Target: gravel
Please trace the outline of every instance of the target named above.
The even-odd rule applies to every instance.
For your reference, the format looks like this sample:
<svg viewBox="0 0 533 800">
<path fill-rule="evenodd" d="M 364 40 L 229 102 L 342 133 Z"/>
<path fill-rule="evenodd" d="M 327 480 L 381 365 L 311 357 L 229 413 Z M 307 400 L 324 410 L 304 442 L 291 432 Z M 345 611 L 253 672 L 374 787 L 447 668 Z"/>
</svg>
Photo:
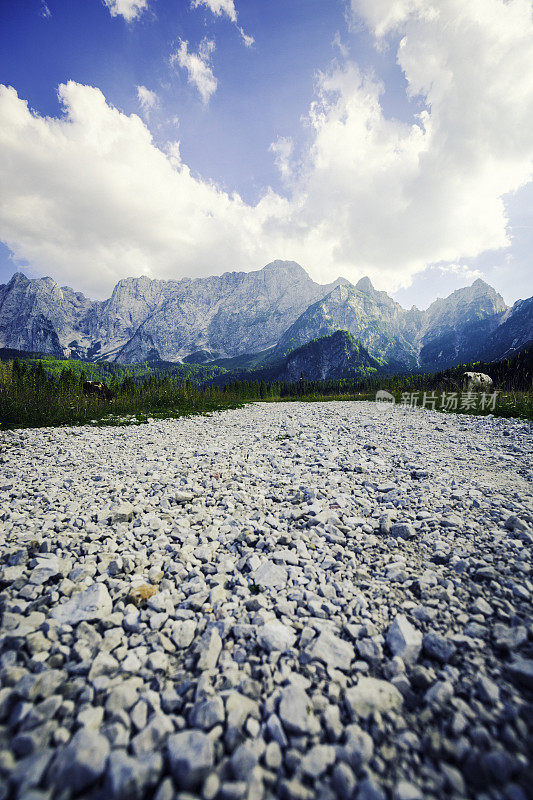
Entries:
<svg viewBox="0 0 533 800">
<path fill-rule="evenodd" d="M 533 736 L 533 648 L 531 552 L 533 520 L 530 424 L 522 421 L 448 415 L 365 403 L 257 404 L 204 417 L 157 421 L 131 428 L 61 428 L 2 432 L 0 441 L 0 800 L 175 800 L 274 800 L 419 800 L 526 800 L 531 797 L 530 747 Z"/>
</svg>

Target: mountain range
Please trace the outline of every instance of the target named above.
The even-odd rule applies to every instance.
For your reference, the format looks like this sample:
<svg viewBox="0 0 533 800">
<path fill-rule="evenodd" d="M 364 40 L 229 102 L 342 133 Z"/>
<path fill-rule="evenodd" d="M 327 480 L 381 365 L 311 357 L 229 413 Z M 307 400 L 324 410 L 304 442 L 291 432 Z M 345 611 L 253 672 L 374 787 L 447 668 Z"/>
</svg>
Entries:
<svg viewBox="0 0 533 800">
<path fill-rule="evenodd" d="M 533 340 L 533 298 L 518 300 L 510 309 L 494 289 L 481 280 L 432 303 L 427 310 L 405 309 L 382 291 L 376 290 L 368 277 L 354 285 L 341 277 L 327 286 L 315 283 L 301 266 L 292 261 L 275 261 L 253 272 L 235 272 L 204 278 L 163 281 L 142 277 L 119 280 L 108 300 L 94 301 L 69 287 L 61 287 L 51 278 L 30 279 L 17 272 L 8 283 L 0 286 L 0 347 L 89 360 L 106 360 L 125 364 L 153 360 L 230 364 L 234 362 L 243 368 L 278 362 L 311 341 L 345 330 L 356 338 L 372 362 L 393 371 L 434 370 L 480 359 L 491 360 L 511 355 Z M 342 342 L 330 338 L 337 350 Z"/>
</svg>

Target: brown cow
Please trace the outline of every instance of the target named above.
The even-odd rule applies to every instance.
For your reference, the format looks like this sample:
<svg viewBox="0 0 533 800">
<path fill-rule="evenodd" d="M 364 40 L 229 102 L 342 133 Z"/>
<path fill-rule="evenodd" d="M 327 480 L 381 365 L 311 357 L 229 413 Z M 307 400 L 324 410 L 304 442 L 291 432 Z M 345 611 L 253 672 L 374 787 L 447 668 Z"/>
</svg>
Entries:
<svg viewBox="0 0 533 800">
<path fill-rule="evenodd" d="M 114 399 L 114 394 L 104 383 L 96 381 L 85 381 L 83 384 L 83 394 L 87 396 L 95 396 L 99 399 L 110 401 Z"/>
</svg>

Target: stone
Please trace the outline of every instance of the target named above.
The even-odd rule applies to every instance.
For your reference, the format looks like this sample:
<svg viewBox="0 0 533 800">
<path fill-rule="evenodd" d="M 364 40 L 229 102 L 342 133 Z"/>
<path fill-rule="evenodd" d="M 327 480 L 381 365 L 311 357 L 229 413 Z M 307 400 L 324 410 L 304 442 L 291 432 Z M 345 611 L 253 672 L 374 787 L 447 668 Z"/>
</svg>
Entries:
<svg viewBox="0 0 533 800">
<path fill-rule="evenodd" d="M 222 647 L 222 641 L 218 632 L 214 627 L 210 631 L 203 635 L 199 643 L 198 648 L 199 656 L 197 666 L 199 670 L 213 670 L 217 663 Z"/>
<path fill-rule="evenodd" d="M 393 794 L 393 800 L 424 800 L 424 796 L 418 787 L 408 781 L 402 780 L 396 784 Z"/>
<path fill-rule="evenodd" d="M 506 668 L 509 675 L 514 682 L 529 689 L 533 689 L 533 660 L 519 657 L 509 663 Z"/>
<path fill-rule="evenodd" d="M 516 515 L 510 515 L 505 522 L 505 528 L 513 532 L 518 531 L 528 531 L 529 529 L 527 524 Z"/>
<path fill-rule="evenodd" d="M 280 720 L 287 731 L 298 734 L 311 734 L 318 733 L 320 727 L 319 723 L 314 714 L 311 701 L 304 690 L 294 685 L 291 685 L 283 690 L 281 695 L 278 712 Z"/>
<path fill-rule="evenodd" d="M 201 731 L 194 730 L 190 731 L 181 731 L 170 736 L 167 742 L 167 749 L 171 773 L 179 787 L 188 790 L 197 789 L 213 767 L 214 761 L 214 746 L 208 735 Z"/>
<path fill-rule="evenodd" d="M 223 724 L 225 719 L 225 712 L 223 700 L 219 697 L 213 697 L 195 704 L 191 710 L 189 717 L 189 722 L 192 727 L 204 730 L 209 730 L 218 724 Z"/>
<path fill-rule="evenodd" d="M 267 746 L 265 752 L 264 759 L 266 767 L 276 772 L 280 767 L 282 763 L 282 755 L 280 747 L 277 741 L 270 741 Z"/>
<path fill-rule="evenodd" d="M 266 588 L 273 588 L 286 586 L 288 574 L 285 566 L 277 565 L 270 561 L 266 561 L 254 571 L 254 582 L 257 584 Z"/>
<path fill-rule="evenodd" d="M 183 649 L 189 647 L 193 642 L 196 630 L 196 622 L 193 620 L 186 620 L 175 622 L 172 628 L 171 637 L 174 643 L 178 648 Z"/>
<path fill-rule="evenodd" d="M 33 701 L 40 699 L 45 699 L 56 693 L 60 687 L 64 685 L 67 679 L 67 675 L 63 670 L 53 669 L 49 669 L 37 674 L 26 673 L 16 685 L 15 692 L 20 696 L 28 700 Z"/>
<path fill-rule="evenodd" d="M 47 784 L 57 791 L 67 788 L 74 793 L 80 793 L 95 783 L 103 775 L 110 750 L 109 742 L 105 737 L 95 731 L 83 727 L 76 732 L 68 744 L 58 751 L 49 768 L 47 776 Z"/>
<path fill-rule="evenodd" d="M 238 746 L 234 751 L 230 760 L 232 770 L 234 778 L 238 781 L 242 781 L 247 782 L 258 763 L 261 752 L 261 743 L 259 739 L 254 741 L 247 741 Z"/>
<path fill-rule="evenodd" d="M 117 800 L 142 800 L 146 795 L 148 790 L 157 784 L 163 768 L 163 761 L 160 753 L 152 753 L 142 757 L 131 757 L 124 751 L 119 749 L 111 752 L 108 761 L 104 787 L 107 796 Z"/>
<path fill-rule="evenodd" d="M 336 636 L 331 631 L 325 630 L 312 642 L 307 651 L 308 656 L 313 659 L 317 659 L 323 662 L 329 667 L 348 671 L 355 656 L 354 650 L 352 645 Z"/>
<path fill-rule="evenodd" d="M 430 633 L 423 636 L 423 651 L 426 656 L 443 664 L 448 663 L 456 651 L 455 645 L 447 638 L 438 634 Z"/>
<path fill-rule="evenodd" d="M 422 635 L 407 619 L 403 613 L 396 616 L 392 624 L 389 628 L 386 637 L 387 644 L 394 656 L 399 656 L 405 664 L 414 664 L 417 660 L 422 647 Z"/>
<path fill-rule="evenodd" d="M 332 785 L 339 800 L 346 800 L 353 797 L 357 784 L 357 780 L 351 768 L 346 763 L 337 763 L 332 772 Z"/>
<path fill-rule="evenodd" d="M 334 746 L 323 744 L 319 744 L 313 746 L 303 757 L 301 765 L 301 770 L 305 775 L 314 780 L 322 776 L 335 761 L 336 758 Z"/>
<path fill-rule="evenodd" d="M 91 621 L 103 619 L 112 612 L 112 601 L 106 586 L 102 583 L 94 583 L 89 588 L 74 595 L 50 611 L 50 619 L 63 624 L 75 625 L 82 621 Z"/>
<path fill-rule="evenodd" d="M 369 717 L 373 712 L 378 711 L 382 713 L 399 710 L 402 706 L 403 700 L 402 696 L 396 687 L 389 682 L 369 677 L 360 677 L 357 684 L 345 692 L 346 703 L 353 719 Z"/>
<path fill-rule="evenodd" d="M 494 613 L 492 608 L 486 600 L 482 597 L 477 597 L 472 607 L 473 611 L 477 614 L 481 614 L 485 616 L 489 616 Z"/>
<path fill-rule="evenodd" d="M 486 676 L 480 676 L 476 683 L 476 694 L 482 702 L 492 705 L 496 704 L 499 700 L 500 694 L 498 686 Z"/>
<path fill-rule="evenodd" d="M 446 704 L 450 701 L 454 694 L 453 685 L 448 681 L 437 681 L 434 685 L 429 688 L 424 697 L 424 701 L 429 705 L 433 705 L 442 706 Z"/>
<path fill-rule="evenodd" d="M 134 508 L 131 503 L 124 502 L 118 503 L 112 505 L 109 512 L 108 521 L 112 524 L 132 522 L 134 512 Z"/>
<path fill-rule="evenodd" d="M 395 538 L 400 538 L 408 540 L 414 538 L 416 535 L 416 531 L 413 525 L 409 523 L 393 523 L 390 528 L 390 535 Z"/>
<path fill-rule="evenodd" d="M 374 747 L 372 737 L 357 724 L 352 724 L 345 727 L 345 742 L 341 751 L 341 757 L 348 762 L 353 769 L 357 772 L 369 762 L 373 755 Z"/>
<path fill-rule="evenodd" d="M 386 796 L 385 792 L 374 777 L 369 776 L 363 779 L 359 786 L 357 794 L 357 800 L 386 800 Z"/>
<path fill-rule="evenodd" d="M 268 622 L 258 629 L 257 640 L 261 647 L 270 652 L 275 651 L 285 652 L 293 646 L 296 640 L 296 637 L 293 631 L 285 625 L 277 621 Z"/>
<path fill-rule="evenodd" d="M 137 756 L 141 756 L 146 755 L 161 748 L 168 736 L 174 729 L 171 721 L 169 717 L 161 713 L 155 713 L 151 718 L 148 723 L 132 740 L 131 745 L 133 753 Z"/>
</svg>

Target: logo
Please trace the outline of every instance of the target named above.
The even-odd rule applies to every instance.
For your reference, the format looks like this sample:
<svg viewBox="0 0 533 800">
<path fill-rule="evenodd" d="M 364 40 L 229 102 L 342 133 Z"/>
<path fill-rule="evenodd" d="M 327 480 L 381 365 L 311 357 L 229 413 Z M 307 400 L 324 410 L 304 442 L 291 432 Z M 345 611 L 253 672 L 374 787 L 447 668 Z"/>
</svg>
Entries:
<svg viewBox="0 0 533 800">
<path fill-rule="evenodd" d="M 395 404 L 395 399 L 393 395 L 388 392 L 384 390 L 377 390 L 375 401 L 378 407 L 383 410 L 384 409 L 391 406 Z"/>
</svg>

